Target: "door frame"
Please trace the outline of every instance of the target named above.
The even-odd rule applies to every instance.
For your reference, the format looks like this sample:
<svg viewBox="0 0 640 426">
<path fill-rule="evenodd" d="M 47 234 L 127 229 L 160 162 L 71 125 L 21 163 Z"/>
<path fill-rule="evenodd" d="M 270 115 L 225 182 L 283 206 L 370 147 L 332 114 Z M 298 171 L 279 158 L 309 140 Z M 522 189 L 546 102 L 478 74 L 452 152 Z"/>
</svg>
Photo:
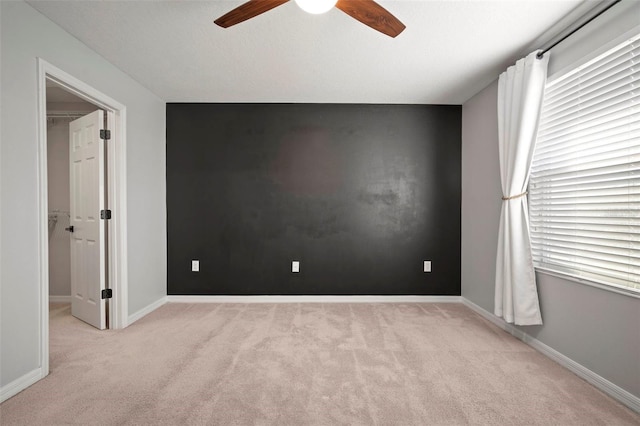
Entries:
<svg viewBox="0 0 640 426">
<path fill-rule="evenodd" d="M 40 299 L 40 356 L 43 378 L 49 374 L 49 258 L 48 235 L 48 189 L 47 164 L 46 81 L 50 79 L 78 97 L 89 102 L 106 111 L 108 127 L 111 131 L 111 139 L 107 146 L 107 163 L 108 207 L 113 211 L 106 236 L 108 244 L 107 254 L 108 260 L 106 267 L 108 272 L 109 288 L 113 289 L 113 297 L 109 303 L 109 318 L 110 328 L 117 329 L 125 328 L 128 323 L 127 234 L 126 195 L 127 191 L 126 158 L 126 106 L 120 103 L 41 58 L 37 58 L 38 87 L 37 91 L 38 123 L 38 146 L 37 150 L 38 168 L 39 261 Z"/>
</svg>

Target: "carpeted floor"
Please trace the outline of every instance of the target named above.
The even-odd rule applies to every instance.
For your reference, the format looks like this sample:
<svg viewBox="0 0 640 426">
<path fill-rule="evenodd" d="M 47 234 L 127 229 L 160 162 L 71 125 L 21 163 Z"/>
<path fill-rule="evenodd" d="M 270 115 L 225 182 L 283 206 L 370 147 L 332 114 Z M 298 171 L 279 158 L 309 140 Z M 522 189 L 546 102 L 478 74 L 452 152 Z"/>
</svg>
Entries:
<svg viewBox="0 0 640 426">
<path fill-rule="evenodd" d="M 463 305 L 453 304 L 167 304 L 123 331 L 98 331 L 70 316 L 69 305 L 51 305 L 51 375 L 0 405 L 0 424 L 5 425 L 111 424 L 152 425 L 218 424 L 223 425 L 443 425 L 456 424 L 495 425 L 640 425 L 640 416 L 627 409 L 581 379 L 488 322 Z"/>
</svg>

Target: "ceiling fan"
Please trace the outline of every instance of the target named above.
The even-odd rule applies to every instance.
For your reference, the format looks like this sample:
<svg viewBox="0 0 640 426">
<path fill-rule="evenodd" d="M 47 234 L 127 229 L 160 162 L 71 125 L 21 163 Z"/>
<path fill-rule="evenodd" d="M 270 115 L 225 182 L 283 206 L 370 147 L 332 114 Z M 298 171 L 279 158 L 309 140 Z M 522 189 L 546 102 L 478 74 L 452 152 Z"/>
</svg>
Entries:
<svg viewBox="0 0 640 426">
<path fill-rule="evenodd" d="M 317 14 L 326 12 L 335 6 L 337 8 L 353 18 L 370 27 L 391 37 L 396 37 L 405 29 L 405 25 L 389 12 L 373 0 L 295 0 L 298 5 L 307 12 Z M 215 20 L 215 24 L 225 28 L 232 26 L 266 12 L 289 1 L 290 0 L 250 0 Z"/>
</svg>

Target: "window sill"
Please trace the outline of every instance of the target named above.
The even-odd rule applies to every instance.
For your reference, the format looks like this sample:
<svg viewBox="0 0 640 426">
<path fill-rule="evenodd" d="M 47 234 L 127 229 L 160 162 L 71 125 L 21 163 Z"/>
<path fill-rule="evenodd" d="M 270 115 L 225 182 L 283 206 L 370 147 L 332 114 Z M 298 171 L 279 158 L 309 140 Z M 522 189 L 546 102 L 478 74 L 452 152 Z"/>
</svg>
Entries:
<svg viewBox="0 0 640 426">
<path fill-rule="evenodd" d="M 598 282 L 556 271 L 537 266 L 535 266 L 535 271 L 539 273 L 552 276 L 574 282 L 587 285 L 591 287 L 635 298 L 640 299 L 640 290 L 607 284 L 598 283 Z"/>
</svg>

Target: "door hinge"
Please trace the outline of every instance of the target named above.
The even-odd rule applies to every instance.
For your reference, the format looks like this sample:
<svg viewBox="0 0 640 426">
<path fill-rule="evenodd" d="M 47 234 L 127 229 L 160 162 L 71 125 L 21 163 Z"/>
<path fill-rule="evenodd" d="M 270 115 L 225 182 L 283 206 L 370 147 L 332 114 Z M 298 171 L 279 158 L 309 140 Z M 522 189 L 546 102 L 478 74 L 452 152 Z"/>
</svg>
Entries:
<svg viewBox="0 0 640 426">
<path fill-rule="evenodd" d="M 101 210 L 100 214 L 100 218 L 108 220 L 111 219 L 112 215 L 111 210 L 107 209 L 108 210 Z"/>
<path fill-rule="evenodd" d="M 110 140 L 111 138 L 111 134 L 110 130 L 101 129 L 100 132 L 100 138 L 104 140 Z"/>
<path fill-rule="evenodd" d="M 112 289 L 103 289 L 101 292 L 101 299 L 111 299 L 112 297 Z"/>
</svg>

